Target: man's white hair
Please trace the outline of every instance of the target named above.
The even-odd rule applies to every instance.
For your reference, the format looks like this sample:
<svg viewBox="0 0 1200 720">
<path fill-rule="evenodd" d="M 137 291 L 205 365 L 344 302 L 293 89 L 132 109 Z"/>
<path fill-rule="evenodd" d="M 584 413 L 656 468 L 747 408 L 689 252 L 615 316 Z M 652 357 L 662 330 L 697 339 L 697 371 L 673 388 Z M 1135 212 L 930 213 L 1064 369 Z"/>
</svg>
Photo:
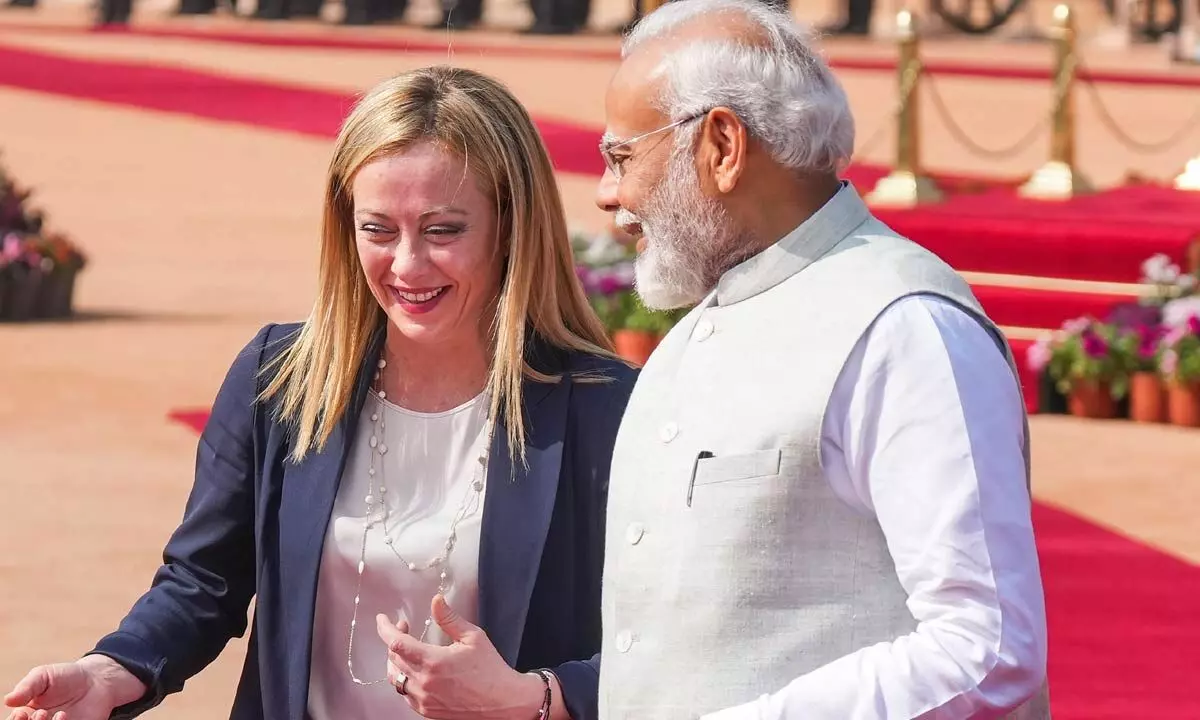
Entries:
<svg viewBox="0 0 1200 720">
<path fill-rule="evenodd" d="M 701 38 L 668 52 L 654 73 L 664 79 L 656 107 L 673 120 L 680 120 L 722 105 L 734 111 L 752 136 L 762 143 L 780 165 L 802 172 L 839 172 L 848 162 L 854 149 L 855 127 L 845 92 L 823 59 L 813 50 L 813 34 L 798 25 L 788 12 L 769 8 L 759 0 L 677 0 L 667 3 L 640 21 L 625 38 L 621 57 L 626 57 L 647 41 L 671 36 L 678 28 L 706 16 L 738 14 L 762 31 L 762 40 L 732 36 L 723 39 Z M 676 137 L 680 146 L 694 142 L 699 125 L 690 132 L 679 132 Z"/>
</svg>

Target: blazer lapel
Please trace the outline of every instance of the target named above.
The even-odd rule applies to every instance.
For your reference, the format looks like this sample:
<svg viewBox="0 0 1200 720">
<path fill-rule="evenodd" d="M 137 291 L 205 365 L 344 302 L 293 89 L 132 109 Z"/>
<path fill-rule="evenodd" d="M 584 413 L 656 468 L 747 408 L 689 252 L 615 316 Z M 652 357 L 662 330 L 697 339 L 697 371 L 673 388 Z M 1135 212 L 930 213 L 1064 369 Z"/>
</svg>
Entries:
<svg viewBox="0 0 1200 720">
<path fill-rule="evenodd" d="M 526 381 L 524 386 L 526 414 L 528 419 L 526 442 L 527 467 L 521 467 L 519 455 L 514 463 L 510 458 L 506 424 L 498 422 L 490 453 L 484 511 L 482 521 L 479 564 L 479 602 L 480 624 L 504 659 L 512 666 L 516 663 L 529 605 L 554 507 L 560 474 L 571 381 L 565 376 L 556 385 Z"/>
<path fill-rule="evenodd" d="M 311 452 L 299 465 L 285 467 L 286 471 L 279 511 L 280 564 L 279 569 L 282 598 L 289 611 L 283 621 L 287 640 L 293 651 L 287 653 L 288 720 L 302 720 L 306 715 L 311 657 L 311 642 L 315 608 L 317 581 L 324 540 L 350 445 L 354 439 L 360 413 L 372 380 L 384 333 L 380 330 L 372 339 L 360 368 L 351 402 L 322 450 Z"/>
</svg>

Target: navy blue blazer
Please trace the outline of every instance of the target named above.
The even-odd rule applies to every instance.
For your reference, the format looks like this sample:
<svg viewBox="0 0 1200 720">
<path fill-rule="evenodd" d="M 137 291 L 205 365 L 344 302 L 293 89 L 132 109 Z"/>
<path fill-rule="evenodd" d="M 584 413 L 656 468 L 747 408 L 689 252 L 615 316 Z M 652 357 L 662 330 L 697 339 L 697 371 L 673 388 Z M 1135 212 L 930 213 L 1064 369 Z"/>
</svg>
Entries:
<svg viewBox="0 0 1200 720">
<path fill-rule="evenodd" d="M 264 327 L 235 359 L 222 385 L 198 445 L 195 480 L 181 523 L 170 539 L 150 588 L 133 606 L 116 631 L 101 639 L 93 651 L 114 658 L 150 687 L 144 698 L 118 710 L 114 717 L 131 718 L 159 703 L 217 657 L 231 637 L 244 634 L 249 603 L 256 596 L 256 609 L 246 658 L 230 720 L 306 720 L 315 598 L 320 557 L 342 470 L 383 341 L 380 327 L 362 364 L 351 406 L 324 449 L 296 464 L 287 458 L 292 447 L 287 429 L 273 419 L 273 408 L 252 402 L 262 385 L 258 371 L 292 341 L 298 324 Z M 637 372 L 618 361 L 557 350 L 537 340 L 531 344 L 530 363 L 539 370 L 564 376 L 558 384 L 525 381 L 524 400 L 527 422 L 526 468 L 511 463 L 503 417 L 498 422 L 492 449 L 482 521 L 479 567 L 479 623 L 506 662 L 520 671 L 551 667 L 561 680 L 565 702 L 575 720 L 597 718 L 598 656 L 601 644 L 600 607 L 607 488 L 612 446 Z M 609 383 L 588 383 L 571 380 L 582 372 L 608 375 Z"/>
</svg>

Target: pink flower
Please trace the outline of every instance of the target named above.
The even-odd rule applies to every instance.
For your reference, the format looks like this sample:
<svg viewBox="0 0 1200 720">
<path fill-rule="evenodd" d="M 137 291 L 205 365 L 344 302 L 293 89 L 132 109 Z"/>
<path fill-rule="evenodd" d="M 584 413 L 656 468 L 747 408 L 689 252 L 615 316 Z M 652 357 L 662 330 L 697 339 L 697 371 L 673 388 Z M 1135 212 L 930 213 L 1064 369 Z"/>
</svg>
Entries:
<svg viewBox="0 0 1200 720">
<path fill-rule="evenodd" d="M 1074 335 L 1082 333 L 1092 325 L 1092 319 L 1088 317 L 1080 317 L 1064 322 L 1061 329 L 1066 335 Z"/>
<path fill-rule="evenodd" d="M 1186 327 L 1188 332 L 1194 335 L 1200 335 L 1200 316 L 1194 315 L 1188 319 Z"/>
<path fill-rule="evenodd" d="M 0 245 L 0 259 L 9 262 L 17 260 L 23 253 L 24 248 L 20 236 L 15 233 L 11 233 L 4 237 L 3 245 Z"/>
<path fill-rule="evenodd" d="M 1028 350 L 1026 356 L 1026 364 L 1029 370 L 1039 374 L 1051 360 L 1053 351 L 1051 346 L 1052 338 L 1047 335 L 1042 335 Z"/>
<path fill-rule="evenodd" d="M 1166 347 L 1173 347 L 1182 339 L 1190 333 L 1186 325 L 1180 325 L 1172 328 L 1165 336 L 1163 342 Z"/>
<path fill-rule="evenodd" d="M 1163 354 L 1160 363 L 1160 370 L 1167 375 L 1173 375 L 1177 367 L 1178 361 L 1177 353 L 1173 350 L 1168 349 Z"/>
<path fill-rule="evenodd" d="M 1163 324 L 1173 327 L 1186 325 L 1191 317 L 1200 315 L 1200 295 L 1176 299 L 1169 302 L 1163 307 Z"/>
</svg>

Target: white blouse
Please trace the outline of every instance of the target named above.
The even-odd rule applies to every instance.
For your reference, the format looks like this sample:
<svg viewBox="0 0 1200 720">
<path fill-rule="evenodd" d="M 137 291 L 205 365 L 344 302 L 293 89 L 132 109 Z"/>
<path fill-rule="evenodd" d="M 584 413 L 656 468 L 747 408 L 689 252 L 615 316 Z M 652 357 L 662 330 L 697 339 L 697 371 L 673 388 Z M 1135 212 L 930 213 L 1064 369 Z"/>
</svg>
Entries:
<svg viewBox="0 0 1200 720">
<path fill-rule="evenodd" d="M 357 439 L 348 456 L 325 539 L 318 580 L 313 633 L 308 710 L 312 720 L 355 720 L 372 718 L 419 719 L 387 681 L 387 648 L 376 632 L 376 614 L 383 613 L 392 620 L 405 619 L 417 638 L 426 624 L 442 570 L 448 572 L 447 602 L 468 621 L 477 623 L 479 542 L 484 492 L 476 493 L 474 483 L 485 478 L 479 459 L 484 448 L 488 401 L 483 394 L 456 408 L 440 413 L 417 413 L 370 395 L 360 416 Z M 374 434 L 388 447 L 384 455 L 375 454 L 374 496 L 387 504 L 386 524 L 379 500 L 375 502 L 375 522 L 366 534 L 365 560 L 353 649 L 354 672 L 361 681 L 385 681 L 365 686 L 353 683 L 347 666 L 350 628 L 359 576 L 358 565 L 363 546 Z M 446 566 L 410 571 L 408 562 L 423 566 L 443 554 L 453 523 L 461 512 L 454 547 Z M 433 623 L 425 638 L 426 643 L 449 644 L 443 632 Z"/>
</svg>

